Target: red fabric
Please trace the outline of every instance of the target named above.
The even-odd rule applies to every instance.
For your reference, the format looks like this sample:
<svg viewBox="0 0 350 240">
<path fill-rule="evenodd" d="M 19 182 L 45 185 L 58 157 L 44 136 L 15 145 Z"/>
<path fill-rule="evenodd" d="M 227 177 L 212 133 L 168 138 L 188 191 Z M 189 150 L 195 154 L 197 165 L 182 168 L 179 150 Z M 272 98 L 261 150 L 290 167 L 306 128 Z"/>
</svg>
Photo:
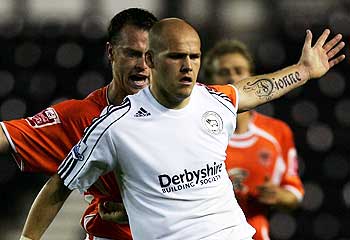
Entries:
<svg viewBox="0 0 350 240">
<path fill-rule="evenodd" d="M 10 136 L 10 141 L 13 145 L 14 154 L 17 164 L 21 166 L 21 170 L 27 172 L 38 172 L 53 175 L 56 171 L 58 167 L 74 145 L 78 142 L 83 135 L 84 129 L 90 125 L 94 118 L 98 117 L 103 109 L 107 106 L 107 86 L 91 93 L 88 97 L 82 100 L 71 100 L 65 101 L 46 109 L 32 117 L 4 122 L 5 130 Z M 124 240 L 132 240 L 129 226 L 121 223 L 121 225 L 102 221 L 97 212 L 98 201 L 99 199 L 121 202 L 121 197 L 114 173 L 111 172 L 101 177 L 95 185 L 90 188 L 86 194 L 94 196 L 94 199 L 86 210 L 82 219 L 82 226 L 87 216 L 92 216 L 87 223 L 85 231 L 95 236 Z"/>
</svg>

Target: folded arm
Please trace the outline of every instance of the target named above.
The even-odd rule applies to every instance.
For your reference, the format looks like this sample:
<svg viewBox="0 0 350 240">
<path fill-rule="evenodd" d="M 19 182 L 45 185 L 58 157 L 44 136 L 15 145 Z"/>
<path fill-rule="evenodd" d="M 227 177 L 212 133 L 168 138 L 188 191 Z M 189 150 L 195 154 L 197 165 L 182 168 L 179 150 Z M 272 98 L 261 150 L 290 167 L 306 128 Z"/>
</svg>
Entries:
<svg viewBox="0 0 350 240">
<path fill-rule="evenodd" d="M 31 208 L 26 221 L 22 234 L 22 236 L 34 240 L 40 239 L 51 223 L 61 208 L 71 192 L 63 183 L 63 182 L 57 174 L 53 175 L 42 189 L 35 200 Z"/>
<path fill-rule="evenodd" d="M 235 83 L 235 85 L 239 92 L 240 97 L 239 102 L 239 112 L 246 111 L 265 103 L 280 97 L 292 90 L 306 83 L 310 79 L 319 78 L 328 72 L 328 70 L 346 58 L 342 55 L 335 57 L 345 45 L 345 43 L 340 41 L 342 37 L 339 33 L 334 38 L 327 42 L 326 41 L 330 33 L 330 32 L 327 28 L 318 39 L 314 46 L 312 46 L 312 33 L 308 29 L 306 36 L 301 56 L 297 64 L 288 67 L 273 73 L 251 77 Z"/>
</svg>

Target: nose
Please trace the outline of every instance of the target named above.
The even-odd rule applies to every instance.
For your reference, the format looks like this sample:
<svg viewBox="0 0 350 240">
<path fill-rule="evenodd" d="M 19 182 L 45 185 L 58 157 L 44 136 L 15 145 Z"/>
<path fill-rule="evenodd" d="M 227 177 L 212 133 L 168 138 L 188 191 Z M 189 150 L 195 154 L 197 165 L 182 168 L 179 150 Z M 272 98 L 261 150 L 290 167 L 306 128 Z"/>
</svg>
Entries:
<svg viewBox="0 0 350 240">
<path fill-rule="evenodd" d="M 239 81 L 241 78 L 237 72 L 233 70 L 230 70 L 230 73 L 227 79 L 227 82 L 228 84 L 232 84 Z"/>
<path fill-rule="evenodd" d="M 148 65 L 147 67 L 145 56 L 141 56 L 143 57 L 140 57 L 137 59 L 136 68 L 142 70 L 144 70 L 148 68 Z"/>
<path fill-rule="evenodd" d="M 185 58 L 181 67 L 180 71 L 184 73 L 191 72 L 193 69 L 191 64 L 191 60 L 189 56 L 185 56 L 187 57 Z"/>
</svg>

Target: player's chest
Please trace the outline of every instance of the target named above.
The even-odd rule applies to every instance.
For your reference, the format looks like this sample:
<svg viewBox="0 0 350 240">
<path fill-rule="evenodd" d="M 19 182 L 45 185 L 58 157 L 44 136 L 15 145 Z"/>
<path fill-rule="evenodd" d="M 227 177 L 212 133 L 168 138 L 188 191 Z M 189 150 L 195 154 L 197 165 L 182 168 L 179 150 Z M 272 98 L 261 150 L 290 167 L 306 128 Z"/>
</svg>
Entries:
<svg viewBox="0 0 350 240">
<path fill-rule="evenodd" d="M 227 159 L 226 164 L 228 169 L 231 168 L 241 168 L 246 169 L 249 171 L 257 171 L 272 172 L 274 168 L 276 163 L 281 156 L 280 147 L 272 142 L 260 137 L 256 136 L 253 137 L 251 142 L 247 142 L 246 145 L 243 144 L 239 146 L 229 145 L 227 151 Z"/>
<path fill-rule="evenodd" d="M 224 161 L 229 132 L 232 127 L 228 127 L 227 117 L 218 113 L 212 113 L 207 111 L 203 111 L 196 114 L 192 113 L 179 117 L 172 117 L 156 116 L 141 120 L 130 119 L 116 135 L 115 143 L 118 150 L 118 160 L 126 171 L 141 167 L 154 174 L 159 174 L 165 172 L 171 172 L 182 171 L 185 169 L 197 169 L 198 167 L 205 167 L 207 163 L 213 164 L 214 161 Z"/>
</svg>

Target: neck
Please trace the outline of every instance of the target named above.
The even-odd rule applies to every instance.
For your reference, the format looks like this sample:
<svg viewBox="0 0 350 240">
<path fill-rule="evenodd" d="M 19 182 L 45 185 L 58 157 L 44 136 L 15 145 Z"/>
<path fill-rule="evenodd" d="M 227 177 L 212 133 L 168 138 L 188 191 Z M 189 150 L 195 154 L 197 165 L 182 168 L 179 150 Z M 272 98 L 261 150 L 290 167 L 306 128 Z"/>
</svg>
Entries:
<svg viewBox="0 0 350 240">
<path fill-rule="evenodd" d="M 237 134 L 242 134 L 248 131 L 249 129 L 249 123 L 251 119 L 251 115 L 252 115 L 250 111 L 246 111 L 248 112 L 245 112 L 238 114 L 237 119 L 237 126 L 235 132 Z"/>
<path fill-rule="evenodd" d="M 190 100 L 190 97 L 182 98 L 178 98 L 171 96 L 166 92 L 161 93 L 163 92 L 162 91 L 156 88 L 154 84 L 151 84 L 150 89 L 150 91 L 153 96 L 160 104 L 169 109 L 181 109 L 187 106 Z"/>
<path fill-rule="evenodd" d="M 110 84 L 108 86 L 107 93 L 107 97 L 110 104 L 115 105 L 119 105 L 127 94 L 123 92 L 119 89 L 117 87 L 114 82 L 116 81 L 112 80 Z"/>
</svg>

